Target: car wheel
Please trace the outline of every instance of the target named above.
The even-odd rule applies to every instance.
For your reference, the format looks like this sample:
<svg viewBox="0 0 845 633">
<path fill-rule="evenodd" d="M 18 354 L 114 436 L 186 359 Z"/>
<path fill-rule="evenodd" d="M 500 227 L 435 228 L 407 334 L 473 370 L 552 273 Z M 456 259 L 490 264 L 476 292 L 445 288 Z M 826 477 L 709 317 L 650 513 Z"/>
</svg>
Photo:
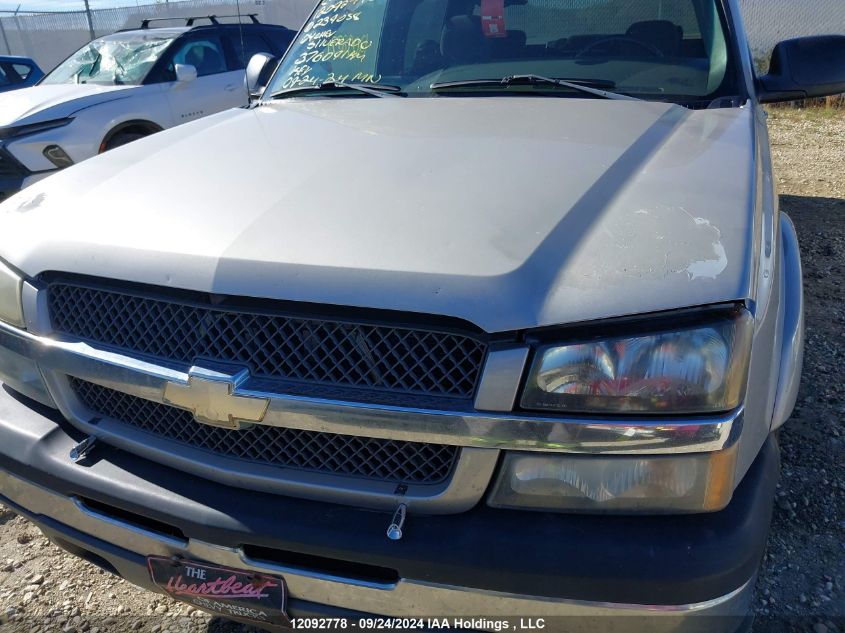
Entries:
<svg viewBox="0 0 845 633">
<path fill-rule="evenodd" d="M 100 154 L 135 141 L 149 135 L 141 132 L 128 132 L 119 132 L 102 145 Z"/>
</svg>

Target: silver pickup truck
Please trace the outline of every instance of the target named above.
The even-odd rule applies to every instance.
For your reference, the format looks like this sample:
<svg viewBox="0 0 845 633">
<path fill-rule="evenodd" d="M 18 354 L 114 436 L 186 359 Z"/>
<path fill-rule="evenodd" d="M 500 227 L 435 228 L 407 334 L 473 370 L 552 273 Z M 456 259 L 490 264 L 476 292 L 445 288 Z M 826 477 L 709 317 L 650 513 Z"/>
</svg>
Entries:
<svg viewBox="0 0 845 633">
<path fill-rule="evenodd" d="M 795 404 L 803 351 L 802 277 L 795 231 L 776 203 L 763 103 L 845 91 L 845 38 L 829 36 L 787 41 L 776 47 L 768 75 L 756 77 L 735 0 L 326 0 L 318 5 L 281 62 L 259 54 L 247 72 L 255 103 L 142 140 L 48 178 L 0 205 L 0 502 L 36 523 L 56 544 L 131 582 L 224 615 L 270 627 L 453 629 L 543 628 L 573 631 L 734 631 L 744 627 L 769 524 L 779 466 L 776 434 Z"/>
</svg>

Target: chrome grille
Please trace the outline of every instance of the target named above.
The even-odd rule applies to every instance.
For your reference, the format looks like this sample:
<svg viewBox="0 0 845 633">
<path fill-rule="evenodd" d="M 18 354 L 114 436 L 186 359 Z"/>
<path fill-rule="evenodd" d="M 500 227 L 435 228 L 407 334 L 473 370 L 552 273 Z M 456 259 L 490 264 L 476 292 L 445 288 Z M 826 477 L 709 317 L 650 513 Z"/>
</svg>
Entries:
<svg viewBox="0 0 845 633">
<path fill-rule="evenodd" d="M 220 456 L 291 469 L 320 472 L 389 482 L 413 484 L 439 484 L 449 478 L 459 455 L 459 447 L 397 441 L 305 431 L 260 425 L 236 431 L 213 427 L 196 422 L 190 412 L 130 395 L 75 378 L 69 377 L 70 386 L 82 404 L 94 414 L 120 422 L 163 438 L 204 450 Z"/>
<path fill-rule="evenodd" d="M 221 307 L 206 301 L 185 301 L 160 295 L 77 284 L 53 282 L 49 289 L 50 312 L 53 329 L 85 340 L 189 366 L 199 359 L 234 363 L 249 367 L 255 380 L 288 381 L 299 394 L 310 384 L 318 395 L 333 387 L 370 393 L 361 400 L 378 401 L 371 393 L 382 393 L 384 402 L 395 403 L 398 395 L 427 399 L 440 398 L 461 401 L 460 406 L 471 405 L 487 349 L 486 342 L 470 335 L 444 331 L 368 324 L 338 319 L 311 318 L 252 309 Z"/>
</svg>

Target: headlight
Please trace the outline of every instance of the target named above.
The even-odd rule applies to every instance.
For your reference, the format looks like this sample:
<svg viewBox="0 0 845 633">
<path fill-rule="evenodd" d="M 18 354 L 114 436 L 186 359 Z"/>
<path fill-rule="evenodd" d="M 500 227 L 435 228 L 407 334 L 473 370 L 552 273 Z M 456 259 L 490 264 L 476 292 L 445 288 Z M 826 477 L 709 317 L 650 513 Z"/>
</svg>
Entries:
<svg viewBox="0 0 845 633">
<path fill-rule="evenodd" d="M 488 503 L 494 507 L 552 511 L 630 514 L 681 513 L 710 512 L 723 509 L 732 498 L 735 468 L 736 448 L 736 444 L 732 448 L 717 452 L 691 455 L 621 456 L 590 456 L 507 453 L 499 476 Z"/>
<path fill-rule="evenodd" d="M 0 260 L 0 320 L 12 325 L 19 327 L 25 327 L 21 300 L 22 282 L 22 278 Z"/>
<path fill-rule="evenodd" d="M 716 314 L 704 321 L 691 322 L 688 317 L 680 318 L 669 327 L 650 328 L 638 335 L 599 337 L 563 344 L 543 345 L 538 348 L 521 399 L 522 409 L 589 414 L 699 414 L 733 410 L 741 403 L 747 376 L 753 325 L 752 317 L 746 310 L 739 308 Z"/>
<path fill-rule="evenodd" d="M 0 345 L 0 383 L 4 383 L 14 390 L 47 406 L 54 408 L 57 407 L 49 394 L 39 367 L 33 359 Z M 22 277 L 0 260 L 0 321 L 21 328 L 25 327 L 21 301 Z"/>
<path fill-rule="evenodd" d="M 0 140 L 4 140 L 11 139 L 38 133 L 66 126 L 72 122 L 73 118 L 60 119 L 24 125 L 0 128 Z"/>
</svg>

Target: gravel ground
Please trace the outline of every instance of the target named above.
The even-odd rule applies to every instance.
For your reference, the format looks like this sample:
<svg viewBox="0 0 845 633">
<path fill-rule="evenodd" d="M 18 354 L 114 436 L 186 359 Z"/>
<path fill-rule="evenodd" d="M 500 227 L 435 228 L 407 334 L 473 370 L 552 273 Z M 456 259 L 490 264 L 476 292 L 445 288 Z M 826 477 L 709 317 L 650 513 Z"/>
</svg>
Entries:
<svg viewBox="0 0 845 633">
<path fill-rule="evenodd" d="M 845 632 L 845 459 L 845 382 L 840 373 L 845 357 L 845 172 L 845 111 L 818 111 L 806 113 L 776 109 L 769 118 L 782 208 L 795 222 L 803 257 L 807 327 L 807 341 L 802 386 L 795 412 L 781 434 L 782 472 L 768 549 L 758 584 L 755 632 L 812 631 L 816 633 Z"/>
<path fill-rule="evenodd" d="M 845 460 L 841 459 L 845 434 L 845 384 L 839 375 L 845 358 L 845 289 L 842 282 L 845 245 L 845 113 L 805 113 L 778 109 L 771 117 L 773 147 L 783 207 L 795 221 L 803 251 L 807 306 L 807 346 L 803 387 L 795 414 L 781 435 L 783 469 L 768 550 L 758 584 L 755 632 L 810 631 L 814 633 L 845 633 Z M 0 619 L 0 629 L 33 632 L 71 630 L 94 632 L 133 630 L 160 633 L 167 631 L 209 631 L 213 633 L 248 630 L 137 589 L 65 553 L 48 542 L 35 527 L 0 506 Z"/>
</svg>

